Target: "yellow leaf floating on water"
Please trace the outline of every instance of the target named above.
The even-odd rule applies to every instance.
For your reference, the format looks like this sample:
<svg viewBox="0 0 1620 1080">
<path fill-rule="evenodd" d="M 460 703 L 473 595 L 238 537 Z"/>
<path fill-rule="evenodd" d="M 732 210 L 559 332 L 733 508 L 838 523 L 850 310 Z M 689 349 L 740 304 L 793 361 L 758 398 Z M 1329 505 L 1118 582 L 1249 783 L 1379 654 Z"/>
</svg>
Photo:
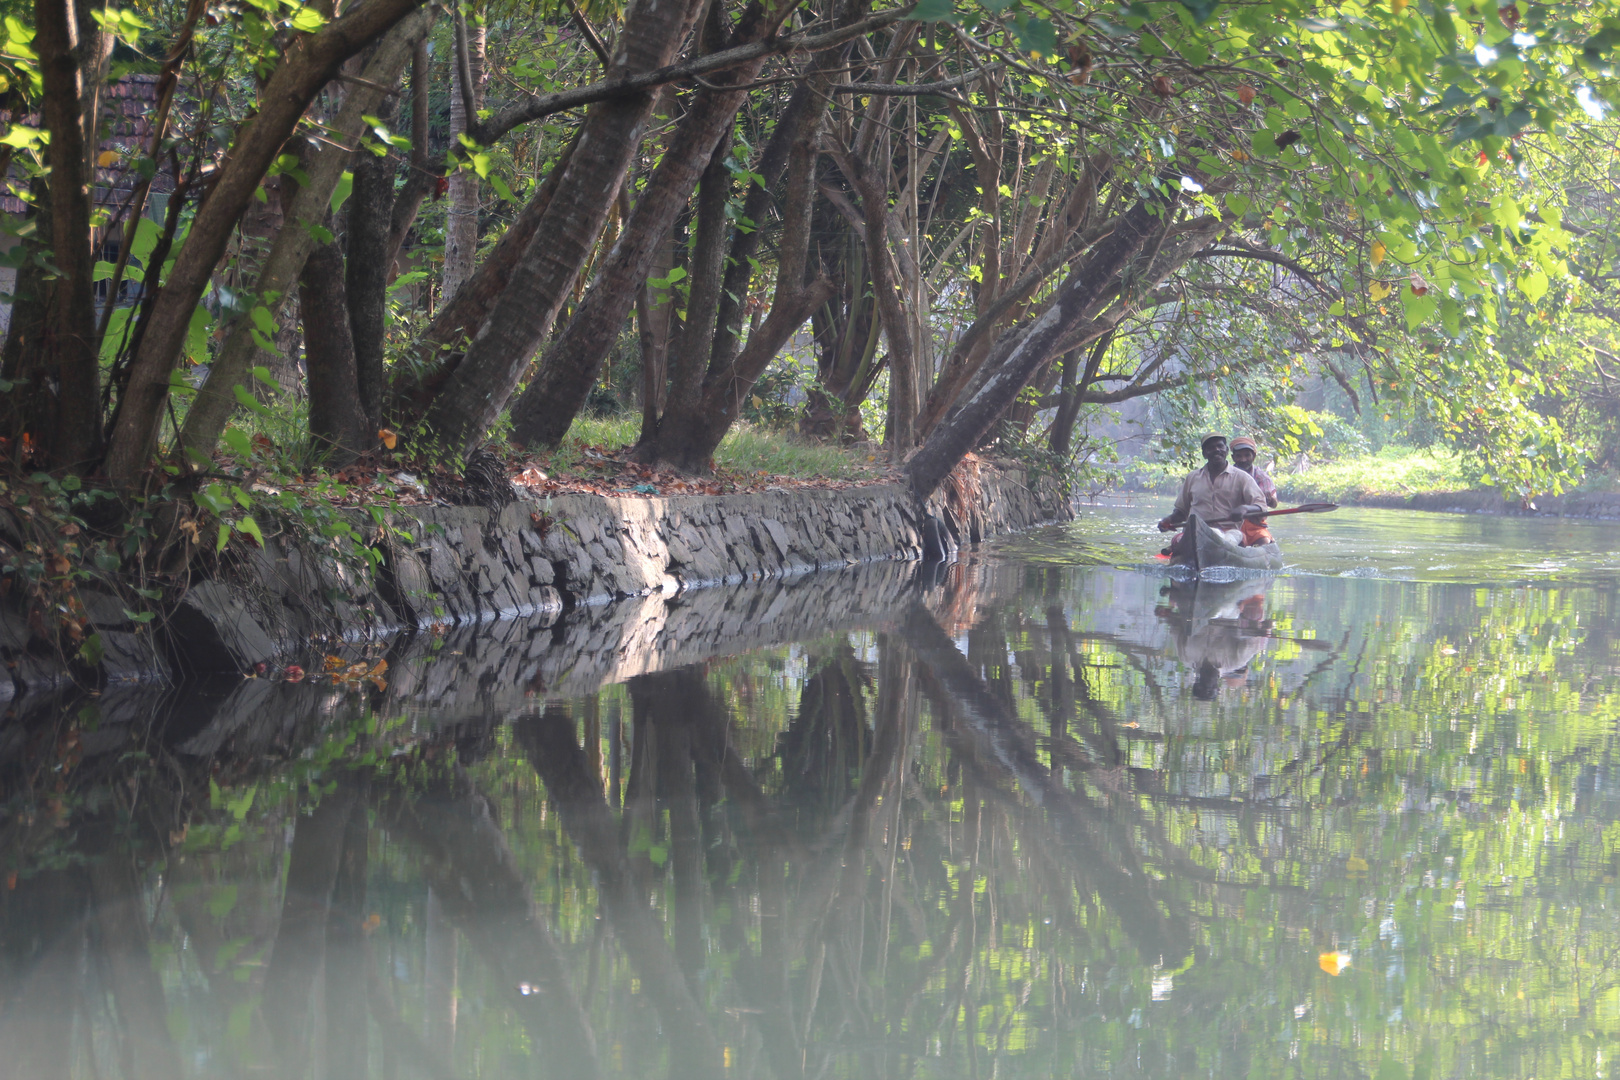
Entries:
<svg viewBox="0 0 1620 1080">
<path fill-rule="evenodd" d="M 1324 952 L 1319 955 L 1318 962 L 1320 969 L 1332 976 L 1339 976 L 1351 963 L 1351 956 L 1347 953 L 1336 951 Z"/>
<path fill-rule="evenodd" d="M 1362 857 L 1353 855 L 1348 858 L 1346 866 L 1348 871 L 1356 873 L 1365 872 L 1369 869 L 1369 864 Z"/>
<path fill-rule="evenodd" d="M 1391 286 L 1382 281 L 1374 280 L 1369 287 L 1369 295 L 1374 301 L 1381 300 L 1388 296 L 1392 291 Z"/>
<path fill-rule="evenodd" d="M 1386 256 L 1387 250 L 1384 244 L 1379 241 L 1374 241 L 1370 249 L 1371 260 L 1374 266 L 1380 265 L 1384 260 Z"/>
</svg>

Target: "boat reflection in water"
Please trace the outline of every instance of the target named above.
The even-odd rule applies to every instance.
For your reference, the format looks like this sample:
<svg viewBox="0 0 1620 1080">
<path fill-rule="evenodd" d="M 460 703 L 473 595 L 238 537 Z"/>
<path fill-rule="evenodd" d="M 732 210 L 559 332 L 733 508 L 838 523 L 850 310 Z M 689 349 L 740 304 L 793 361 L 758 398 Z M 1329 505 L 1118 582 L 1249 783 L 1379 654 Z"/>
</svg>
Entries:
<svg viewBox="0 0 1620 1080">
<path fill-rule="evenodd" d="M 1266 647 L 1271 623 L 1265 618 L 1266 595 L 1274 579 L 1267 577 L 1225 583 L 1206 581 L 1177 582 L 1165 588 L 1167 603 L 1155 610 L 1174 628 L 1175 647 L 1182 664 L 1196 675 L 1189 692 L 1197 699 L 1213 701 L 1221 684 L 1240 685 L 1246 681 L 1251 661 Z"/>
<path fill-rule="evenodd" d="M 1597 1075 L 1620 1032 L 1620 908 L 1611 902 L 1620 686 L 1608 627 L 1615 599 L 1588 592 L 1455 588 L 1382 581 L 1290 578 L 1171 590 L 1135 571 L 1000 564 L 958 566 L 926 585 L 893 567 L 578 613 L 567 624 L 397 646 L 385 682 L 264 683 L 134 708 L 79 699 L 15 717 L 1 730 L 0 1057 L 20 1077 L 597 1078 L 1296 1077 Z"/>
</svg>

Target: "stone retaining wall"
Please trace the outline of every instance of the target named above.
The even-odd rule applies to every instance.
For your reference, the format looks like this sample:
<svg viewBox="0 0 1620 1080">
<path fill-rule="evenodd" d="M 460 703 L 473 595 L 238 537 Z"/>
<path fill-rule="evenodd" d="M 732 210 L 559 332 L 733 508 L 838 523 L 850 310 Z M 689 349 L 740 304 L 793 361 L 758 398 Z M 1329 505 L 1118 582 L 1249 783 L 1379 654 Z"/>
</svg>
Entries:
<svg viewBox="0 0 1620 1080">
<path fill-rule="evenodd" d="M 873 485 L 837 490 L 796 489 L 747 495 L 652 498 L 567 495 L 539 501 L 523 497 L 496 513 L 477 507 L 433 505 L 398 515 L 377 542 L 381 566 L 365 574 L 306 543 L 275 536 L 212 579 L 195 583 L 162 619 L 142 627 L 112 597 L 86 599 L 91 620 L 107 650 L 99 672 L 107 683 L 219 672 L 246 672 L 325 652 L 333 639 L 378 639 L 405 630 L 519 621 L 529 628 L 549 626 L 566 611 L 633 597 L 668 596 L 709 586 L 764 581 L 879 560 L 916 560 L 922 556 L 926 526 L 903 487 Z M 928 511 L 949 532 L 945 542 L 964 546 L 1071 516 L 1054 485 L 1032 490 L 1021 471 L 969 463 L 964 479 L 930 501 Z M 0 657 L 11 669 L 12 681 L 0 680 L 0 692 L 31 693 L 61 684 L 69 674 L 58 659 L 31 647 L 26 625 L 0 614 Z"/>
</svg>

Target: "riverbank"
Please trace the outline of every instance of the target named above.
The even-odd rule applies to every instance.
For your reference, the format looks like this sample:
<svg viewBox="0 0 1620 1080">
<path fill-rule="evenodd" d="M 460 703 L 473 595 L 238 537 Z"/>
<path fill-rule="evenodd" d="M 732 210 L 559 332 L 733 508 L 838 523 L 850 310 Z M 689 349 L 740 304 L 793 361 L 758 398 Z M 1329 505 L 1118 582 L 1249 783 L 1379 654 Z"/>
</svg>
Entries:
<svg viewBox="0 0 1620 1080">
<path fill-rule="evenodd" d="M 1310 465 L 1298 471 L 1280 467 L 1273 473 L 1282 503 L 1333 502 L 1347 506 L 1439 512 L 1620 520 L 1620 492 L 1605 490 L 1600 482 L 1590 490 L 1579 490 L 1560 495 L 1541 495 L 1526 501 L 1506 499 L 1497 489 L 1469 486 L 1458 457 L 1433 449 L 1387 448 L 1375 455 Z M 1143 466 L 1126 474 L 1129 484 L 1119 493 L 1140 497 L 1175 498 L 1185 471 L 1164 466 Z"/>
<path fill-rule="evenodd" d="M 540 494 L 517 483 L 515 501 L 499 509 L 434 502 L 396 505 L 380 519 L 356 509 L 350 517 L 375 557 L 362 562 L 335 558 L 320 537 L 290 531 L 265 535 L 262 545 L 234 544 L 215 570 L 143 617 L 112 596 L 83 586 L 76 597 L 98 646 L 94 665 L 83 654 L 69 659 L 13 609 L 0 609 L 0 657 L 11 677 L 0 681 L 0 700 L 54 689 L 70 682 L 113 684 L 228 672 L 297 679 L 328 677 L 326 657 L 403 634 L 441 635 L 456 627 L 522 619 L 532 635 L 552 625 L 567 611 L 640 596 L 672 597 L 694 589 L 782 579 L 866 562 L 919 560 L 930 546 L 954 549 L 1069 517 L 1068 506 L 1053 483 L 1031 483 L 1021 468 L 966 461 L 920 514 L 905 488 L 891 483 L 796 487 L 728 495 Z M 353 672 L 347 664 L 329 677 L 383 677 L 384 668 Z"/>
</svg>

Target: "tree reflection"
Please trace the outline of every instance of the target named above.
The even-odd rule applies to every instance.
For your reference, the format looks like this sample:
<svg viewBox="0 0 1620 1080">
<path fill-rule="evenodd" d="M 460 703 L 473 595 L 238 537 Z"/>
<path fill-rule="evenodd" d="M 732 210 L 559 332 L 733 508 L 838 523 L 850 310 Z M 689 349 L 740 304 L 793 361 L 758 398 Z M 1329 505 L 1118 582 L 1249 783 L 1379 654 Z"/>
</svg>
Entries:
<svg viewBox="0 0 1620 1080">
<path fill-rule="evenodd" d="M 71 720 L 5 759 L 3 839 L 17 875 L 0 894 L 0 1057 L 29 1077 L 862 1077 L 1599 1075 L 1620 1017 L 1620 810 L 1613 734 L 1620 712 L 1610 635 L 1584 631 L 1613 612 L 1609 596 L 1296 579 L 1161 593 L 1159 580 L 1108 571 L 1032 570 L 1011 582 L 958 569 L 870 628 L 641 675 L 583 697 L 537 700 L 519 715 L 418 730 L 350 695 L 313 722 L 282 725 L 286 752 L 186 757 L 155 727 L 140 751 L 86 756 Z"/>
</svg>

